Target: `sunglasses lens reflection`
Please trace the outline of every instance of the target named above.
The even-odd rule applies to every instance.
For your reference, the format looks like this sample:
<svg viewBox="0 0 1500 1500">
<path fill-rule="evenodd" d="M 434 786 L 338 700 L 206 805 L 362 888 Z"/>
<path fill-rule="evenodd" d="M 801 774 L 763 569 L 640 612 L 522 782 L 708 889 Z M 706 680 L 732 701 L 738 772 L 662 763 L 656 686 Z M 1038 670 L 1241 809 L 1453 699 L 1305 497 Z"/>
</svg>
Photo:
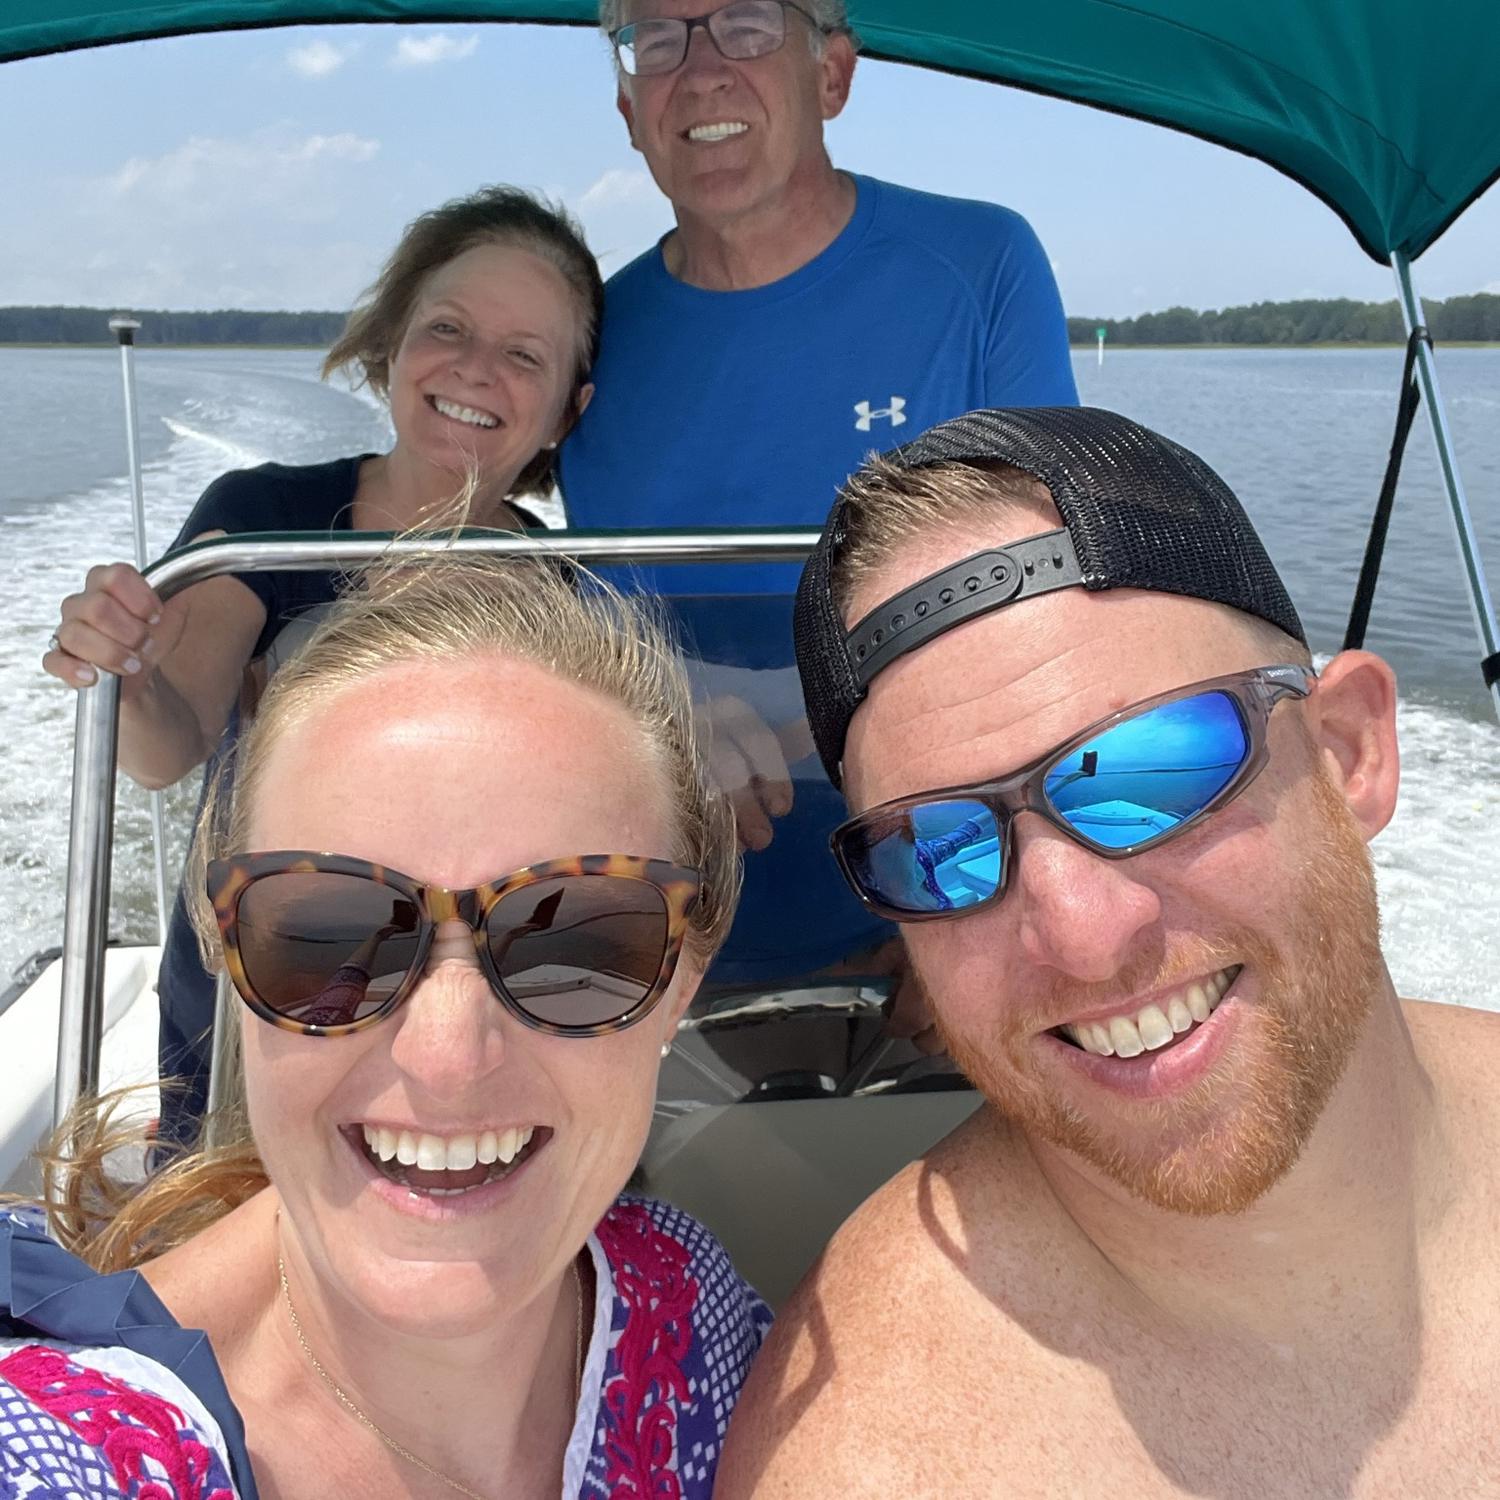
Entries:
<svg viewBox="0 0 1500 1500">
<path fill-rule="evenodd" d="M 289 872 L 257 878 L 242 894 L 237 910 L 238 948 L 246 979 L 263 1005 L 300 1024 L 324 1027 L 347 1026 L 385 1007 L 409 971 L 418 947 L 419 913 L 413 903 L 393 889 L 361 877 L 327 872 Z"/>
<path fill-rule="evenodd" d="M 1104 851 L 1145 849 L 1211 807 L 1237 779 L 1253 747 L 1241 709 L 1232 693 L 1216 690 L 1161 704 L 1112 726 L 1051 764 L 1042 780 L 1049 804 L 1083 843 Z M 854 882 L 878 910 L 896 917 L 961 911 L 994 896 L 1003 883 L 1002 829 L 995 813 L 982 801 L 955 797 L 877 813 L 839 834 L 839 852 Z"/>
<path fill-rule="evenodd" d="M 1000 829 L 994 813 L 983 803 L 967 798 L 920 804 L 849 829 L 841 839 L 840 853 L 859 887 L 876 906 L 890 913 L 913 914 L 963 910 L 993 896 L 1001 883 L 1002 859 Z"/>
<path fill-rule="evenodd" d="M 637 1009 L 656 985 L 668 944 L 669 916 L 664 893 L 647 882 L 616 876 L 567 875 L 542 880 L 509 893 L 493 906 L 484 925 L 490 956 L 511 998 L 532 1017 L 549 1024 L 566 1027 L 602 1026 L 617 1022 Z"/>
<path fill-rule="evenodd" d="M 1045 777 L 1045 793 L 1053 807 L 1083 841 L 1104 849 L 1144 848 L 1211 805 L 1244 765 L 1251 744 L 1238 707 L 1231 695 L 1215 691 L 1163 704 L 1113 726 L 1054 764 Z"/>
</svg>

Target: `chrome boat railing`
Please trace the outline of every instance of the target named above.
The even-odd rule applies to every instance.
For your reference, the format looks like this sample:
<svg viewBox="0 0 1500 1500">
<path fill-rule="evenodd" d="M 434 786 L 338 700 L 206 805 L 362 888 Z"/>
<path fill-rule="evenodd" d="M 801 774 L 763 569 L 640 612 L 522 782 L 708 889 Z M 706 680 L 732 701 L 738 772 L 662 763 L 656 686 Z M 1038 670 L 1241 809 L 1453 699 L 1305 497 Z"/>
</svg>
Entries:
<svg viewBox="0 0 1500 1500">
<path fill-rule="evenodd" d="M 427 556 L 435 552 L 522 556 L 549 555 L 595 564 L 803 561 L 819 535 L 816 529 L 726 530 L 694 532 L 562 532 L 546 534 L 466 533 L 439 542 L 366 532 L 333 539 L 325 535 L 248 534 L 198 543 L 171 554 L 145 571 L 148 580 L 164 600 L 195 583 L 227 573 L 350 569 L 375 561 Z M 56 1076 L 54 1088 L 54 1122 L 59 1124 L 80 1097 L 97 1092 L 104 1017 L 103 984 L 111 868 L 119 699 L 119 679 L 105 672 L 96 685 L 80 692 L 77 707 Z"/>
</svg>

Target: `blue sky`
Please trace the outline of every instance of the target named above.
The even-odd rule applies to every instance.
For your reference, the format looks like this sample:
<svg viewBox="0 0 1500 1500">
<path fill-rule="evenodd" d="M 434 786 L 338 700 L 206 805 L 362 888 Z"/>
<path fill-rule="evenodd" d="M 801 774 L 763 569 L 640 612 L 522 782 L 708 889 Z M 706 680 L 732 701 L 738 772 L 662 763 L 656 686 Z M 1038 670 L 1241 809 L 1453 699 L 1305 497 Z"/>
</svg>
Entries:
<svg viewBox="0 0 1500 1500">
<path fill-rule="evenodd" d="M 580 28 L 487 26 L 299 28 L 154 41 L 10 64 L 0 74 L 0 139 L 10 143 L 0 213 L 0 303 L 80 303 L 117 306 L 345 308 L 366 284 L 412 215 L 486 181 L 514 181 L 562 197 L 582 218 L 607 273 L 651 242 L 671 220 L 614 110 L 612 75 L 602 39 Z M 1030 217 L 1048 247 L 1070 313 L 1121 316 L 1179 303 L 1199 307 L 1307 296 L 1390 297 L 1391 275 L 1366 257 L 1328 208 L 1265 166 L 1164 130 L 1014 91 L 882 63 L 862 62 L 850 107 L 828 135 L 837 164 L 921 187 L 1005 202 Z M 1418 264 L 1420 289 L 1432 297 L 1500 288 L 1500 188 L 1492 189 Z"/>
</svg>

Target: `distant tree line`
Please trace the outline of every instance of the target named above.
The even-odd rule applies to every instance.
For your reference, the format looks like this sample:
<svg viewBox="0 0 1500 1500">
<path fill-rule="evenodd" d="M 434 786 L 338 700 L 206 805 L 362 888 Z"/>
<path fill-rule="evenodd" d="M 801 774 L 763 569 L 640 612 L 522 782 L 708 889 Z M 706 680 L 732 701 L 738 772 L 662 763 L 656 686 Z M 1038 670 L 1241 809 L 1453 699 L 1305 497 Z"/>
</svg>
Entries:
<svg viewBox="0 0 1500 1500">
<path fill-rule="evenodd" d="M 1073 344 L 1093 344 L 1098 327 L 1105 327 L 1109 345 L 1241 344 L 1288 345 L 1352 342 L 1401 343 L 1406 338 L 1396 301 L 1373 303 L 1345 299 L 1308 299 L 1198 311 L 1181 306 L 1124 319 L 1069 317 L 1069 339 Z M 143 345 L 294 345 L 328 348 L 343 329 L 345 313 L 225 310 L 196 312 L 150 310 L 130 313 L 143 323 L 136 340 Z M 0 307 L 0 343 L 109 344 L 111 310 L 71 306 Z M 1424 302 L 1429 328 L 1436 341 L 1500 341 L 1500 295 L 1482 293 Z"/>
<path fill-rule="evenodd" d="M 343 329 L 345 313 L 226 310 L 194 312 L 150 310 L 128 312 L 143 324 L 135 339 L 140 345 L 298 345 L 327 348 Z M 0 308 L 0 343 L 81 344 L 109 344 L 115 341 L 107 326 L 112 315 L 126 311 L 70 306 L 20 306 Z"/>
<path fill-rule="evenodd" d="M 1405 342 L 1405 331 L 1396 301 L 1376 303 L 1342 299 L 1267 302 L 1200 312 L 1181 306 L 1124 319 L 1072 317 L 1068 321 L 1070 343 L 1094 344 L 1099 327 L 1107 329 L 1107 344 L 1134 345 L 1232 344 L 1291 345 L 1351 342 Z M 1500 295 L 1482 293 L 1424 302 L 1428 329 L 1436 341 L 1500 341 Z"/>
</svg>

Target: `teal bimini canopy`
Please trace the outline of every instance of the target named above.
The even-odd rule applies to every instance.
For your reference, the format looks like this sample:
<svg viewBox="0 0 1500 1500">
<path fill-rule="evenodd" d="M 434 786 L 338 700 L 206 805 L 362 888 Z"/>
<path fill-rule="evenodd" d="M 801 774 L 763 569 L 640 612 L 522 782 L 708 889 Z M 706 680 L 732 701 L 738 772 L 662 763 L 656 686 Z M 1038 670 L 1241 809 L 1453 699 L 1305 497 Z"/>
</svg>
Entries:
<svg viewBox="0 0 1500 1500">
<path fill-rule="evenodd" d="M 1256 157 L 1303 184 L 1337 212 L 1367 252 L 1384 262 L 1397 250 L 1415 259 L 1500 175 L 1500 0 L 855 0 L 850 9 L 867 54 L 1010 84 L 1156 122 Z M 590 24 L 596 14 L 591 0 L 6 0 L 0 8 L 0 61 L 128 40 L 201 31 L 310 23 L 521 21 Z"/>
</svg>

